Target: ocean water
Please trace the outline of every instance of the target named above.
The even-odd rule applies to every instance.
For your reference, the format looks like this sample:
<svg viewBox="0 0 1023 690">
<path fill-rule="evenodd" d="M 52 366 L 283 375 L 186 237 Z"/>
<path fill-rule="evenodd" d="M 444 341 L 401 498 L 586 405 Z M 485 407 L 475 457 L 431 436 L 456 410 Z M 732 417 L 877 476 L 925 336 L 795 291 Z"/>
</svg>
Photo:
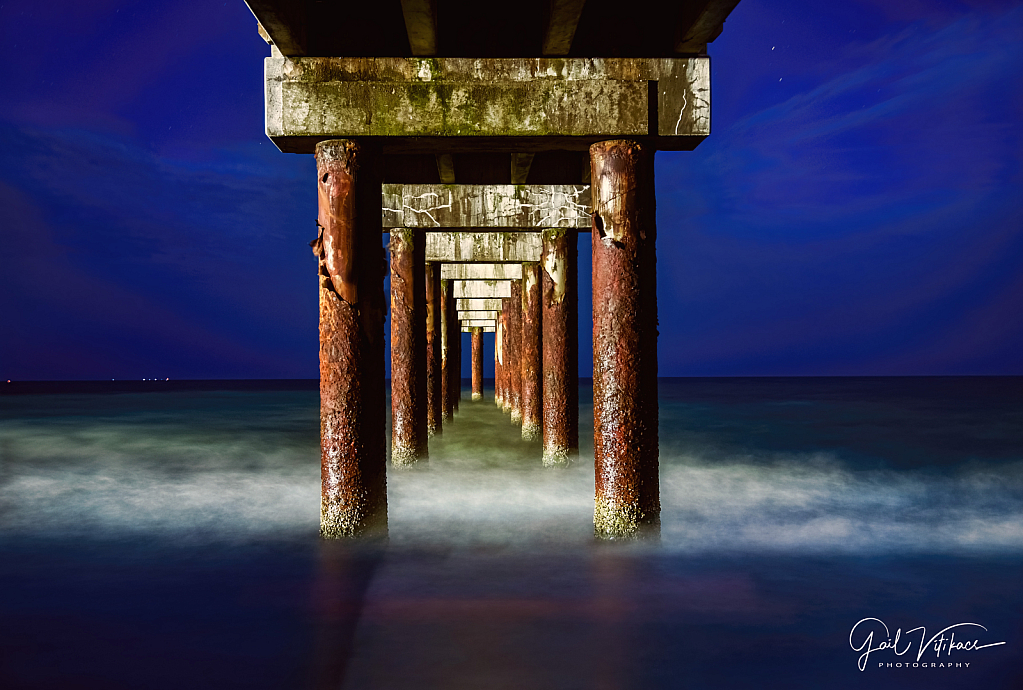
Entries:
<svg viewBox="0 0 1023 690">
<path fill-rule="evenodd" d="M 661 536 L 658 541 L 606 544 L 593 541 L 592 390 L 581 387 L 581 455 L 567 470 L 541 468 L 539 443 L 525 443 L 486 390 L 483 403 L 464 393 L 457 419 L 431 442 L 429 462 L 388 475 L 389 537 L 385 543 L 322 543 L 317 536 L 319 501 L 318 396 L 314 383 L 104 385 L 6 389 L 0 399 L 0 688 L 823 688 L 1023 688 L 1023 378 L 664 379 L 660 380 Z M 885 625 L 892 638 L 902 629 L 895 649 L 872 649 L 885 640 Z M 951 635 L 979 649 L 946 648 Z"/>
</svg>

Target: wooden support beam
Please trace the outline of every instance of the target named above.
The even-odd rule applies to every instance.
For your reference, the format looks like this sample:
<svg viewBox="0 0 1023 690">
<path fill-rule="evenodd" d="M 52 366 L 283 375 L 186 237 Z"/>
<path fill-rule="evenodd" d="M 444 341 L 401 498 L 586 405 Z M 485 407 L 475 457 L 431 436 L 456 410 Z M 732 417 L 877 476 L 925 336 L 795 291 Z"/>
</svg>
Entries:
<svg viewBox="0 0 1023 690">
<path fill-rule="evenodd" d="M 484 311 L 500 311 L 502 307 L 500 298 L 488 299 L 481 298 L 473 299 L 460 299 L 456 300 L 456 309 L 463 311 L 481 310 Z"/>
<path fill-rule="evenodd" d="M 320 139 L 338 137 L 383 137 L 384 153 L 444 152 L 478 150 L 482 146 L 492 151 L 582 150 L 594 142 L 616 137 L 640 138 L 655 149 L 678 150 L 692 149 L 710 133 L 710 74 L 708 58 L 474 58 L 269 58 L 265 62 L 266 133 L 282 151 L 308 153 Z"/>
<path fill-rule="evenodd" d="M 549 0 L 549 10 L 544 35 L 542 50 L 543 54 L 553 56 L 566 55 L 570 52 L 573 39 L 585 4 L 585 0 Z"/>
<path fill-rule="evenodd" d="M 304 3 L 280 3 L 273 0 L 245 0 L 248 7 L 257 20 L 259 25 L 283 56 L 294 57 L 305 55 L 307 51 L 306 14 Z"/>
<path fill-rule="evenodd" d="M 496 320 L 499 310 L 459 310 L 456 317 L 460 320 L 491 319 Z"/>
<path fill-rule="evenodd" d="M 457 280 L 510 280 L 522 278 L 522 264 L 483 264 L 475 263 L 469 264 L 461 263 L 459 264 L 443 264 L 441 270 L 442 279 Z"/>
<path fill-rule="evenodd" d="M 519 263 L 527 261 L 538 261 L 542 250 L 542 241 L 538 232 L 427 232 L 426 237 L 426 261 L 449 263 L 476 262 L 501 263 Z"/>
<path fill-rule="evenodd" d="M 455 299 L 474 298 L 506 298 L 511 296 L 512 292 L 512 288 L 511 281 L 453 281 L 454 295 Z"/>
<path fill-rule="evenodd" d="M 432 0 L 401 0 L 402 11 L 412 54 L 416 56 L 429 56 L 436 55 L 437 47 L 437 20 L 436 3 Z"/>
<path fill-rule="evenodd" d="M 590 187 L 583 185 L 467 185 L 385 184 L 382 188 L 382 224 L 384 228 L 402 227 L 451 228 L 534 228 L 565 227 L 588 228 L 591 223 Z"/>
<path fill-rule="evenodd" d="M 455 171 L 453 158 L 451 154 L 437 154 L 436 159 L 439 178 L 442 184 L 455 184 Z"/>
<path fill-rule="evenodd" d="M 527 182 L 531 165 L 535 154 L 531 153 L 513 153 L 511 156 L 511 183 L 517 185 L 525 185 Z"/>
</svg>

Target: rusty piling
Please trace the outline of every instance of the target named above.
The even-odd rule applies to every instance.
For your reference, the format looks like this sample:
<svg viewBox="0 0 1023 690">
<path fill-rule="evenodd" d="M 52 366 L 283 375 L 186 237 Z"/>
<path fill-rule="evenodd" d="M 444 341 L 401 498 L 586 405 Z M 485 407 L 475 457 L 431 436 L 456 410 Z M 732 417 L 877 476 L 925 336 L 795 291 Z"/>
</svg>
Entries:
<svg viewBox="0 0 1023 690">
<path fill-rule="evenodd" d="M 442 410 L 442 392 L 441 311 L 441 293 L 440 263 L 428 262 L 425 266 L 426 300 L 426 356 L 427 400 L 427 432 L 430 437 L 441 433 L 443 421 Z"/>
<path fill-rule="evenodd" d="M 482 400 L 483 378 L 483 333 L 482 328 L 474 327 L 471 332 L 471 371 L 472 401 Z"/>
<path fill-rule="evenodd" d="M 657 376 L 656 234 L 653 150 L 633 141 L 614 140 L 595 143 L 590 148 L 593 200 L 592 249 L 593 304 L 595 503 L 594 524 L 597 537 L 612 539 L 659 533 L 658 427 Z"/>
<path fill-rule="evenodd" d="M 454 382 L 454 374 L 457 363 L 455 358 L 456 346 L 456 340 L 459 336 L 456 305 L 453 295 L 453 283 L 449 280 L 441 280 L 440 301 L 441 325 L 441 384 L 442 414 L 444 423 L 450 423 L 454 416 L 455 400 L 459 392 Z"/>
<path fill-rule="evenodd" d="M 569 228 L 553 228 L 542 231 L 542 324 L 543 464 L 548 467 L 565 466 L 578 456 L 579 445 L 578 372 L 578 348 L 577 231 Z"/>
<path fill-rule="evenodd" d="M 541 348 L 542 324 L 540 268 L 538 262 L 523 263 L 523 274 L 521 293 L 521 410 L 522 427 L 521 432 L 523 440 L 532 441 L 542 438 L 542 355 Z"/>
<path fill-rule="evenodd" d="M 425 230 L 392 229 L 389 247 L 391 255 L 391 401 L 392 418 L 391 461 L 395 467 L 407 466 L 428 457 L 426 402 L 426 340 Z"/>
<path fill-rule="evenodd" d="M 326 140 L 316 145 L 319 237 L 312 244 L 319 261 L 320 408 L 321 462 L 321 537 L 333 539 L 386 532 L 387 518 L 386 489 L 386 420 L 384 378 L 384 326 L 385 302 L 382 286 L 387 264 L 380 245 L 380 156 L 354 140 Z"/>
<path fill-rule="evenodd" d="M 502 411 L 508 412 L 510 408 L 510 398 L 507 388 L 506 366 L 507 362 L 507 299 L 502 299 L 502 308 L 498 315 L 495 343 L 495 348 L 498 371 L 495 383 L 496 387 L 495 401 Z"/>
<path fill-rule="evenodd" d="M 511 296 L 508 300 L 508 365 L 507 370 L 509 395 L 511 399 L 509 412 L 512 424 L 521 424 L 522 418 L 521 401 L 522 383 L 521 360 L 522 332 L 522 280 L 511 280 Z"/>
</svg>

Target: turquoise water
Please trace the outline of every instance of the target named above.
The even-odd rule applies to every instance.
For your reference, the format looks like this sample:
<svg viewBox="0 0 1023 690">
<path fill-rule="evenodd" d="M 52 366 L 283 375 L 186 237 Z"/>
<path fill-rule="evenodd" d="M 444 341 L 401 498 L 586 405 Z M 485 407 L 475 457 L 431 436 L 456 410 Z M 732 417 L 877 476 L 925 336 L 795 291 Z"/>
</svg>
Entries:
<svg viewBox="0 0 1023 690">
<path fill-rule="evenodd" d="M 473 404 L 464 393 L 457 420 L 432 442 L 429 463 L 388 477 L 389 539 L 386 544 L 322 544 L 318 539 L 318 429 L 316 384 L 248 383 L 245 390 L 190 390 L 139 384 L 134 392 L 57 392 L 0 396 L 0 687 L 676 688 L 774 687 L 1019 687 L 1023 679 L 1023 379 L 681 379 L 660 381 L 662 535 L 657 543 L 603 545 L 592 541 L 592 413 L 589 388 L 581 388 L 582 460 L 566 470 L 543 470 L 538 444 L 525 443 L 490 399 Z M 861 672 L 849 631 L 862 618 L 878 618 L 895 630 L 925 626 L 929 636 L 957 622 L 981 623 L 980 642 L 1007 644 L 938 657 L 875 651 Z"/>
</svg>

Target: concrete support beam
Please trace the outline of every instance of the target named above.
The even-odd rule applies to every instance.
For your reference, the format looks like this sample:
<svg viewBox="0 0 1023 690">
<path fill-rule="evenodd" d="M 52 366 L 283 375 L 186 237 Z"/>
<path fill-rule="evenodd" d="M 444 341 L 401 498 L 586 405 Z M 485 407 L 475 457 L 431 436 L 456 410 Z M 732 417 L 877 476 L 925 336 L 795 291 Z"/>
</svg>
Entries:
<svg viewBox="0 0 1023 690">
<path fill-rule="evenodd" d="M 484 298 L 475 299 L 469 298 L 467 299 L 456 299 L 457 309 L 461 311 L 500 311 L 501 307 L 501 298 L 492 298 L 488 299 Z"/>
<path fill-rule="evenodd" d="M 543 40 L 542 51 L 544 55 L 566 55 L 570 52 L 573 38 L 585 4 L 585 0 L 550 0 L 548 17 Z"/>
<path fill-rule="evenodd" d="M 522 264 L 513 264 L 487 263 L 485 264 L 443 264 L 441 268 L 442 279 L 457 280 L 513 280 L 522 278 Z"/>
<path fill-rule="evenodd" d="M 455 184 L 455 172 L 453 158 L 451 154 L 436 154 L 436 160 L 439 178 L 442 184 Z"/>
<path fill-rule="evenodd" d="M 690 150 L 710 133 L 710 74 L 708 58 L 391 58 L 269 57 L 264 63 L 267 134 L 283 152 L 307 153 L 323 138 L 368 136 L 384 138 L 385 153 L 433 153 L 477 149 L 482 144 L 492 151 L 525 152 L 558 149 L 581 150 L 593 142 L 617 136 L 640 137 L 657 149 Z"/>
<path fill-rule="evenodd" d="M 392 232 L 389 247 L 391 255 L 391 400 L 392 420 L 391 463 L 397 467 L 407 466 L 428 457 L 427 429 L 426 332 L 426 290 L 424 253 L 425 249 L 425 231 L 410 229 L 397 229 Z"/>
<path fill-rule="evenodd" d="M 512 153 L 510 171 L 511 181 L 513 185 L 523 185 L 527 184 L 529 173 L 535 153 Z"/>
<path fill-rule="evenodd" d="M 384 184 L 382 190 L 382 224 L 384 228 L 400 227 L 453 228 L 526 228 L 565 227 L 589 228 L 590 222 L 590 189 L 585 185 L 443 185 L 417 184 Z"/>
<path fill-rule="evenodd" d="M 480 280 L 468 281 L 462 281 L 452 281 L 454 286 L 454 294 L 456 298 L 506 298 L 511 296 L 512 288 L 512 281 L 484 281 Z"/>
<path fill-rule="evenodd" d="M 482 400 L 483 382 L 483 329 L 478 327 L 470 327 L 471 335 L 471 396 L 473 401 Z"/>
<path fill-rule="evenodd" d="M 482 332 L 487 333 L 492 333 L 496 331 L 496 329 L 494 325 L 479 327 L 470 327 L 463 324 L 461 331 L 464 333 L 471 333 L 474 328 L 481 328 Z"/>
<path fill-rule="evenodd" d="M 683 13 L 676 27 L 675 53 L 702 53 L 706 51 L 706 44 L 713 41 L 721 32 L 726 18 L 735 7 L 739 0 L 706 0 L 702 3 L 688 3 L 682 6 Z"/>
<path fill-rule="evenodd" d="M 321 496 L 320 536 L 331 539 L 386 532 L 387 518 L 386 489 L 386 418 L 384 394 L 384 262 L 372 219 L 376 217 L 380 179 L 380 157 L 353 140 L 323 141 L 316 149 L 319 236 L 312 246 L 319 261 Z"/>
<path fill-rule="evenodd" d="M 523 279 L 521 283 L 521 353 L 520 357 L 522 438 L 528 441 L 540 440 L 542 436 L 542 358 L 541 339 L 542 333 L 541 310 L 541 291 L 540 268 L 538 263 L 528 263 L 523 265 Z"/>
<path fill-rule="evenodd" d="M 629 538 L 644 532 L 659 533 L 657 364 L 656 237 L 653 151 L 633 141 L 614 140 L 591 146 L 591 164 L 595 195 L 592 240 L 593 330 L 594 375 L 595 533 L 600 538 Z"/>
<path fill-rule="evenodd" d="M 550 229 L 543 232 L 542 297 L 543 443 L 543 464 L 548 467 L 568 465 L 578 454 L 579 445 L 578 374 L 578 304 L 577 281 L 577 233 L 571 229 Z"/>
<path fill-rule="evenodd" d="M 426 257 L 428 261 L 447 263 L 474 262 L 518 263 L 539 259 L 542 243 L 537 232 L 428 232 L 427 237 Z"/>
<path fill-rule="evenodd" d="M 460 363 L 457 358 L 457 342 L 460 338 L 459 333 L 459 320 L 456 313 L 452 281 L 441 279 L 441 319 L 442 399 L 442 415 L 445 423 L 453 421 L 457 398 L 460 394 L 460 379 L 456 377 L 456 368 L 459 369 L 457 377 L 460 377 Z"/>
<path fill-rule="evenodd" d="M 305 5 L 301 3 L 282 4 L 273 0 L 246 0 L 246 4 L 270 39 L 282 55 L 292 57 L 305 55 L 307 42 Z"/>
<path fill-rule="evenodd" d="M 402 11 L 412 54 L 416 56 L 429 56 L 436 55 L 437 49 L 437 16 L 436 3 L 432 0 L 401 0 Z"/>
<path fill-rule="evenodd" d="M 466 319 L 461 322 L 464 327 L 496 327 L 496 321 L 492 319 Z"/>
<path fill-rule="evenodd" d="M 427 432 L 430 437 L 442 433 L 443 418 L 442 411 L 442 336 L 441 285 L 439 264 L 427 262 L 425 271 L 426 293 L 426 340 L 427 416 Z"/>
<path fill-rule="evenodd" d="M 492 320 L 496 320 L 498 316 L 499 312 L 495 310 L 472 310 L 468 311 L 457 311 L 457 318 L 460 320 L 479 319 Z"/>
</svg>

